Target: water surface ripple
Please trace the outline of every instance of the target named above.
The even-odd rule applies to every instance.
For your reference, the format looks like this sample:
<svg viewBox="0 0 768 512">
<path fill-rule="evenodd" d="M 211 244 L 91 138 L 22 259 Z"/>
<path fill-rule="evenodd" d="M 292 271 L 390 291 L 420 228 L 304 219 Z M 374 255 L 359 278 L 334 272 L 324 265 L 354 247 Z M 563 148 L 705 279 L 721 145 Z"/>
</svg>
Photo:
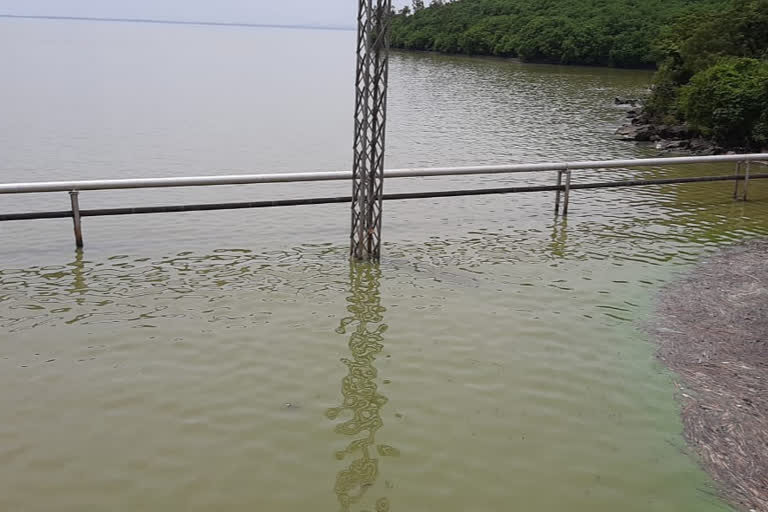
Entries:
<svg viewBox="0 0 768 512">
<path fill-rule="evenodd" d="M 733 203 L 731 185 L 721 183 L 575 192 L 569 219 L 554 218 L 552 193 L 386 203 L 384 260 L 378 268 L 347 264 L 348 208 L 339 206 L 85 220 L 86 252 L 72 255 L 71 225 L 65 221 L 0 224 L 0 429 L 0 509 L 29 511 L 140 510 L 174 511 L 335 510 L 649 512 L 727 510 L 684 447 L 672 376 L 658 366 L 644 326 L 658 288 L 713 250 L 749 238 L 768 235 L 768 185 L 755 182 L 750 203 Z M 1 181 L 343 169 L 349 162 L 354 33 L 4 20 L 0 22 L 0 61 L 4 62 Z M 646 156 L 653 151 L 610 140 L 622 113 L 612 105 L 613 96 L 638 94 L 649 84 L 647 72 L 523 65 L 507 61 L 396 54 L 393 61 L 388 166 L 451 165 Z M 345 184 L 82 194 L 84 207 L 257 199 L 347 193 Z M 394 180 L 386 186 L 392 192 L 554 181 L 553 175 Z M 578 172 L 576 180 L 729 174 L 734 169 L 715 167 Z M 68 199 L 64 195 L 2 198 L 2 211 L 61 208 Z"/>
</svg>

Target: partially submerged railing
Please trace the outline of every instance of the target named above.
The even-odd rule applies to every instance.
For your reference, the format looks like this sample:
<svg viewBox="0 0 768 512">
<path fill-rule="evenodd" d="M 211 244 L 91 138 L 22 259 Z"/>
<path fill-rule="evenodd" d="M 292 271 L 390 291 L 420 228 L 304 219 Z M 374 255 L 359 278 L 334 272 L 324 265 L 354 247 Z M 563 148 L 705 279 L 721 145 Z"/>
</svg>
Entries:
<svg viewBox="0 0 768 512">
<path fill-rule="evenodd" d="M 670 184 L 728 181 L 735 181 L 734 199 L 747 200 L 749 180 L 768 179 L 768 174 L 752 174 L 752 166 L 756 164 L 768 165 L 768 153 L 626 160 L 594 161 L 459 167 L 394 169 L 385 171 L 385 178 L 400 178 L 508 174 L 539 172 L 558 172 L 556 185 L 549 185 L 388 194 L 384 194 L 384 200 L 399 200 L 537 192 L 556 192 L 555 212 L 559 214 L 561 207 L 564 215 L 568 214 L 571 190 L 580 190 Z M 59 211 L 0 214 L 0 221 L 73 218 L 77 248 L 83 246 L 81 219 L 85 217 L 220 210 L 348 203 L 353 199 L 349 196 L 270 200 L 249 202 L 136 207 L 81 210 L 79 206 L 79 193 L 83 191 L 216 186 L 352 180 L 352 172 L 318 172 L 314 173 L 297 173 L 161 178 L 69 181 L 0 184 L 0 194 L 15 194 L 69 192 L 71 209 Z M 733 175 L 629 180 L 572 184 L 573 170 L 622 169 L 712 163 L 736 163 L 736 170 Z"/>
</svg>

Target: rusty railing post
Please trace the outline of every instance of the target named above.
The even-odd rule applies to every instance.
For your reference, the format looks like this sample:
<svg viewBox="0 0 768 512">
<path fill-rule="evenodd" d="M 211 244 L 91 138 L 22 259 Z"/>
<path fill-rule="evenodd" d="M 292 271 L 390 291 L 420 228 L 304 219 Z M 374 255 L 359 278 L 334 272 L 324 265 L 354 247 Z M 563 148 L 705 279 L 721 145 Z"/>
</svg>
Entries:
<svg viewBox="0 0 768 512">
<path fill-rule="evenodd" d="M 71 202 L 72 214 L 74 229 L 76 248 L 81 250 L 84 246 L 79 203 L 79 193 L 77 190 L 69 191 Z"/>
<path fill-rule="evenodd" d="M 745 164 L 744 190 L 742 200 L 747 202 L 748 198 L 748 189 L 750 177 L 751 167 L 751 163 L 748 159 Z"/>
<path fill-rule="evenodd" d="M 740 183 L 739 179 L 741 175 L 741 171 L 743 162 L 737 162 L 735 173 L 733 200 L 737 200 L 738 199 L 740 187 Z"/>
<path fill-rule="evenodd" d="M 567 167 L 565 172 L 566 176 L 565 190 L 564 195 L 563 216 L 568 216 L 569 208 L 571 187 L 572 173 L 571 169 Z"/>
</svg>

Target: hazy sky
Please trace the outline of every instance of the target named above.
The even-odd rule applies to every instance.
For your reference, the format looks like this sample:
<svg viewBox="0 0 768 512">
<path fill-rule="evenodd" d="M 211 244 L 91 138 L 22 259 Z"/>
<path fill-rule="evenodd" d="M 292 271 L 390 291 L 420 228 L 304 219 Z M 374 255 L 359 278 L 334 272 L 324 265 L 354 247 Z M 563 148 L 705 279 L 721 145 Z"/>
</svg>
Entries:
<svg viewBox="0 0 768 512">
<path fill-rule="evenodd" d="M 102 17 L 142 18 L 199 21 L 209 21 L 290 24 L 308 24 L 354 26 L 357 6 L 357 0 L 151 0 L 0 0 L 0 14 Z M 395 6 L 410 4 L 410 0 L 394 0 Z"/>
</svg>

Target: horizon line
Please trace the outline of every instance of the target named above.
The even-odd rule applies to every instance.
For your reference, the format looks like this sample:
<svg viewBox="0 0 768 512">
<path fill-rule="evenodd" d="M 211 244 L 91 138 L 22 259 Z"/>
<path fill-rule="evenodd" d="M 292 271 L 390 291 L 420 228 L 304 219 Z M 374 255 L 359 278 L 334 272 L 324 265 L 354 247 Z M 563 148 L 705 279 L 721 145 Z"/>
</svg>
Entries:
<svg viewBox="0 0 768 512">
<path fill-rule="evenodd" d="M 262 23 L 236 22 L 194 21 L 133 18 L 121 18 L 99 17 L 43 15 L 26 15 L 4 14 L 0 13 L 0 18 L 9 19 L 25 19 L 48 20 L 73 21 L 108 22 L 133 23 L 164 24 L 185 25 L 239 27 L 262 28 L 300 29 L 323 30 L 327 30 L 350 31 L 355 29 L 352 26 L 332 25 L 290 24 Z"/>
</svg>

